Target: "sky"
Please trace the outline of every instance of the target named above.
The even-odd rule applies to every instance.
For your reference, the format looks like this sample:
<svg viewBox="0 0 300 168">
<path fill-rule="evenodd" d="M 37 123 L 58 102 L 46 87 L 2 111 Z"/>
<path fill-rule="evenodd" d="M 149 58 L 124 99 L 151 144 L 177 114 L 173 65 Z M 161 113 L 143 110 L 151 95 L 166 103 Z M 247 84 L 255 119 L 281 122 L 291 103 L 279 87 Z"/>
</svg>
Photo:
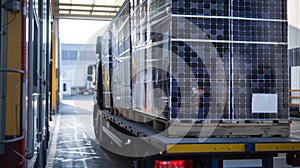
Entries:
<svg viewBox="0 0 300 168">
<path fill-rule="evenodd" d="M 103 21 L 83 20 L 79 20 L 61 19 L 59 22 L 59 33 L 60 41 L 61 43 L 82 44 L 96 44 L 96 40 L 97 36 L 107 29 L 104 27 L 110 23 L 109 21 Z"/>
</svg>

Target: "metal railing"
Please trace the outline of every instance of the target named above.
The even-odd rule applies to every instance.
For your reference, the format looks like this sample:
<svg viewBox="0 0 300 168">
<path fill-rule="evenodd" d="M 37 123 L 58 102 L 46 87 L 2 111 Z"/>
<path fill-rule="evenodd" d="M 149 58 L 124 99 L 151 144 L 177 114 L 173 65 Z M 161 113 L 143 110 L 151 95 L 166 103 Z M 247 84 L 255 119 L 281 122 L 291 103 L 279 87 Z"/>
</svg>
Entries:
<svg viewBox="0 0 300 168">
<path fill-rule="evenodd" d="M 20 125 L 21 135 L 17 137 L 15 137 L 11 139 L 5 139 L 5 126 L 0 128 L 1 130 L 1 134 L 3 134 L 4 135 L 0 135 L 0 144 L 13 143 L 24 139 L 24 126 L 22 125 Z M 21 80 L 20 81 L 22 85 L 23 83 L 23 79 L 24 71 L 19 69 L 4 68 L 0 68 L 0 73 L 15 73 L 20 74 L 20 76 Z M 25 117 L 22 111 L 21 113 L 21 117 Z M 5 124 L 5 119 L 3 119 L 2 124 L 6 125 Z M 2 111 L 2 113 L 6 113 L 6 109 L 5 111 Z M 21 118 L 23 124 L 24 123 L 23 118 L 22 119 Z M 23 96 L 21 92 L 21 97 Z M 21 100 L 19 101 L 22 101 L 22 97 Z M 23 88 L 20 89 L 23 90 Z M 3 100 L 5 100 L 4 98 Z M 22 104 L 21 102 L 20 104 Z"/>
</svg>

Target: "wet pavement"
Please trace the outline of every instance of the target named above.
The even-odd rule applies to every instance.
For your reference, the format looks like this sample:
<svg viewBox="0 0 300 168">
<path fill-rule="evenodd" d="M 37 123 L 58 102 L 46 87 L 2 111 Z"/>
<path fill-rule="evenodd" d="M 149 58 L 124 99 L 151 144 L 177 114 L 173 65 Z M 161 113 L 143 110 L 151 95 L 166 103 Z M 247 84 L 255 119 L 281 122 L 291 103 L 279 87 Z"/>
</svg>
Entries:
<svg viewBox="0 0 300 168">
<path fill-rule="evenodd" d="M 67 98 L 63 100 L 61 105 L 59 114 L 55 115 L 51 123 L 52 127 L 52 138 L 50 143 L 51 147 L 49 151 L 48 158 L 47 168 L 100 168 L 104 167 L 109 168 L 117 168 L 128 167 L 128 163 L 127 158 L 118 156 L 102 149 L 94 140 L 94 135 L 90 134 L 93 129 L 91 122 L 90 118 L 92 118 L 92 114 L 91 110 L 87 110 L 86 106 L 90 107 L 92 100 L 90 96 L 80 96 L 77 100 L 72 98 Z"/>
</svg>

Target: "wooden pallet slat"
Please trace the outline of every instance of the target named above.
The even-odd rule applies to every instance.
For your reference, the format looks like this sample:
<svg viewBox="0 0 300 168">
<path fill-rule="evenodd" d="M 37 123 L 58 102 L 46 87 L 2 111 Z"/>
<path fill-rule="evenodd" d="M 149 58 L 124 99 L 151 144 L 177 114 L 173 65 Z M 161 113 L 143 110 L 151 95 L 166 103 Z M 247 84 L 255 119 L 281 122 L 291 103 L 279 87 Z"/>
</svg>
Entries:
<svg viewBox="0 0 300 168">
<path fill-rule="evenodd" d="M 135 122 L 142 123 L 148 127 L 158 132 L 163 134 L 168 137 L 199 137 L 203 138 L 216 137 L 274 137 L 285 137 L 289 136 L 290 130 L 290 121 L 288 120 L 228 120 L 206 120 L 202 121 L 190 120 L 167 120 L 153 116 L 148 114 L 126 109 L 122 110 L 116 110 L 112 113 L 115 115 Z"/>
<path fill-rule="evenodd" d="M 290 104 L 290 106 L 299 107 L 300 107 L 300 104 L 296 104 L 292 103 L 294 104 Z"/>
</svg>

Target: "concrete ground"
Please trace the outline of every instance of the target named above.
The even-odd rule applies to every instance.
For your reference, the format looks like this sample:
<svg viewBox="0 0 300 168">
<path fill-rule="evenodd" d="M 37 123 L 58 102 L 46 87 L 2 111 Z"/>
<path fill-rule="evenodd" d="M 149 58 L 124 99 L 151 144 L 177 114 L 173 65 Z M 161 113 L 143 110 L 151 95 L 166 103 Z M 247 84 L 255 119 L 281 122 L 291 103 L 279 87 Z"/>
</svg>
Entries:
<svg viewBox="0 0 300 168">
<path fill-rule="evenodd" d="M 79 97 L 68 97 L 63 100 L 60 109 L 59 113 L 53 116 L 53 120 L 51 124 L 52 131 L 52 138 L 50 144 L 51 146 L 49 151 L 48 158 L 47 168 L 105 168 L 124 168 L 128 167 L 128 163 L 127 158 L 119 157 L 109 152 L 102 149 L 99 145 L 95 143 L 94 138 L 92 123 L 92 115 L 91 110 L 92 100 L 90 96 L 81 96 Z"/>
</svg>

